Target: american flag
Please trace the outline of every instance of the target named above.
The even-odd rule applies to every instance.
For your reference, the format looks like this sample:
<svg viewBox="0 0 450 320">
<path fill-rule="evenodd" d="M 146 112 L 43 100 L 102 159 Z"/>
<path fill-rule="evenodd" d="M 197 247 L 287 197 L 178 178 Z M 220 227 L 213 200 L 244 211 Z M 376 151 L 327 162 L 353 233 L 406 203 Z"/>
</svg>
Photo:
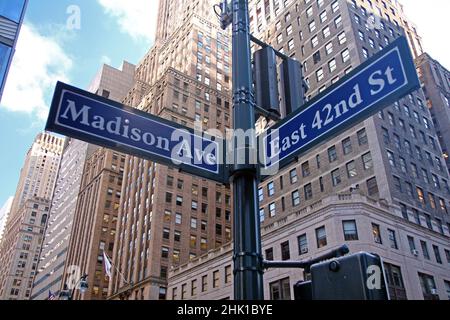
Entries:
<svg viewBox="0 0 450 320">
<path fill-rule="evenodd" d="M 49 293 L 48 300 L 56 300 L 56 295 L 54 294 L 49 290 Z"/>
</svg>

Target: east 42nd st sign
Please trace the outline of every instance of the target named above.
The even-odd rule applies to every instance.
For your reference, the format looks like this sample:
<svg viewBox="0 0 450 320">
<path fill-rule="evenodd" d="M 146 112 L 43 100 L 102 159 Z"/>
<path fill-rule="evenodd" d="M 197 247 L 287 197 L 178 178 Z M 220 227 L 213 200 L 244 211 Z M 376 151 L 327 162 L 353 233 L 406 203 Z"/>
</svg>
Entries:
<svg viewBox="0 0 450 320">
<path fill-rule="evenodd" d="M 272 174 L 291 163 L 297 157 L 328 139 L 333 138 L 344 131 L 368 118 L 412 91 L 421 87 L 411 53 L 405 38 L 401 37 L 376 55 L 364 63 L 340 81 L 300 109 L 300 110 L 278 124 L 259 137 L 260 148 L 264 148 L 264 152 L 259 153 L 265 157 L 259 161 L 263 164 L 262 175 Z"/>
</svg>

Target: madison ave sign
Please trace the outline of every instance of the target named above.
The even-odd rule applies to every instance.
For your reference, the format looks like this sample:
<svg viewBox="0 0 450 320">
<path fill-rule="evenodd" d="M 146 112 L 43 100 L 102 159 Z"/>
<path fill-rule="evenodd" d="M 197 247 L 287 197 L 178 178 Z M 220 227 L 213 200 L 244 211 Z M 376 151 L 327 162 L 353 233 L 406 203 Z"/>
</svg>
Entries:
<svg viewBox="0 0 450 320">
<path fill-rule="evenodd" d="M 248 148 L 248 142 L 255 155 L 254 159 L 245 160 L 258 162 L 262 176 L 275 174 L 281 169 L 309 150 L 373 115 L 420 86 L 412 56 L 405 38 L 400 38 L 356 69 L 339 82 L 308 103 L 298 111 L 274 126 L 257 138 L 255 132 L 233 132 L 229 143 L 218 133 L 213 136 L 180 125 L 62 83 L 57 84 L 46 129 L 50 131 L 177 168 L 184 172 L 222 183 L 229 183 L 229 173 L 238 157 L 230 156 L 234 151 Z"/>
<path fill-rule="evenodd" d="M 191 129 L 178 124 L 123 105 L 62 83 L 58 83 L 56 89 L 46 129 L 60 134 L 143 158 L 170 166 L 174 166 L 185 172 L 223 183 L 227 182 L 225 178 L 223 152 L 223 140 L 215 137 L 209 137 L 201 133 L 196 133 Z"/>
</svg>

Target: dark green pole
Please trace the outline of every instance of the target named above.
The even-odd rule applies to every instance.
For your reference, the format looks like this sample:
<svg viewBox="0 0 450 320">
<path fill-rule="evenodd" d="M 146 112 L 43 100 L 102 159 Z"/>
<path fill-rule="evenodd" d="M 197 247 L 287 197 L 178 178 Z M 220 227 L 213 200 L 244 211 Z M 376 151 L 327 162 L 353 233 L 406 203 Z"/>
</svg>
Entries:
<svg viewBox="0 0 450 320">
<path fill-rule="evenodd" d="M 235 146 L 235 153 L 232 180 L 234 188 L 234 272 L 235 300 L 264 300 L 263 279 L 263 261 L 261 245 L 261 236 L 259 210 L 257 199 L 258 178 L 257 171 L 257 164 L 249 161 L 255 152 L 256 135 L 253 141 L 247 141 L 245 146 Z M 233 85 L 234 129 L 240 132 L 252 132 L 252 137 L 255 133 L 255 114 L 254 110 L 255 100 L 252 88 L 253 81 L 252 76 L 250 40 L 248 0 L 232 0 L 233 18 Z"/>
</svg>

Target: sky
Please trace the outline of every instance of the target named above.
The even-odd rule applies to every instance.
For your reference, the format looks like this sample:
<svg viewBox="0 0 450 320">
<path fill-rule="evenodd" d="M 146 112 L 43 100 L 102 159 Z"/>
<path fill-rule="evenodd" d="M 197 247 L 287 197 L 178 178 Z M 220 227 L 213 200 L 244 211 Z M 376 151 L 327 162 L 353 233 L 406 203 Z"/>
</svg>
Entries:
<svg viewBox="0 0 450 320">
<path fill-rule="evenodd" d="M 136 65 L 152 45 L 156 26 L 158 0 L 30 0 L 17 48 L 0 107 L 0 149 L 2 153 L 0 160 L 0 207 L 14 193 L 24 158 L 36 135 L 44 129 L 49 106 L 56 81 L 60 80 L 81 88 L 86 88 L 104 62 L 119 68 L 124 59 Z M 419 33 L 423 36 L 425 50 L 450 69 L 450 44 L 446 41 L 442 41 L 442 33 L 449 31 L 448 14 L 450 10 L 450 0 L 401 0 L 409 17 L 417 25 Z"/>
</svg>

